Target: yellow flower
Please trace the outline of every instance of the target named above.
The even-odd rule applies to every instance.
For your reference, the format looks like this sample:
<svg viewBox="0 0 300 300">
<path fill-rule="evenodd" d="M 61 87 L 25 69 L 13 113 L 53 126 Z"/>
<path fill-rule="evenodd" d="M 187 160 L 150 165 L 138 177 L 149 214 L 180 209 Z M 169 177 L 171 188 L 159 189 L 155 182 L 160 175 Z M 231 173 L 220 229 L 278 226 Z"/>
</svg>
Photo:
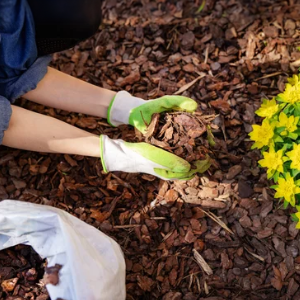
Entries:
<svg viewBox="0 0 300 300">
<path fill-rule="evenodd" d="M 300 102 L 300 82 L 295 83 L 295 85 L 287 84 L 286 83 L 286 88 L 284 92 L 279 94 L 278 95 L 278 100 L 282 102 L 293 104 Z"/>
<path fill-rule="evenodd" d="M 288 117 L 284 112 L 281 112 L 279 116 L 279 120 L 277 124 L 278 127 L 284 127 L 287 129 L 280 134 L 285 135 L 287 135 L 289 131 L 291 133 L 297 130 L 297 125 L 299 121 L 299 117 L 292 116 Z"/>
<path fill-rule="evenodd" d="M 271 118 L 274 114 L 278 112 L 279 106 L 276 101 L 274 97 L 272 100 L 263 99 L 263 103 L 262 103 L 260 108 L 256 111 L 256 114 L 261 117 Z"/>
<path fill-rule="evenodd" d="M 295 73 L 292 77 L 287 79 L 289 84 L 293 86 L 298 84 L 299 82 L 300 76 L 299 78 L 300 74 L 299 75 L 295 75 Z"/>
<path fill-rule="evenodd" d="M 276 191 L 275 195 L 273 196 L 276 198 L 283 198 L 293 206 L 295 206 L 295 195 L 300 193 L 300 187 L 297 186 L 294 181 L 293 177 L 291 177 L 290 173 L 287 173 L 285 178 L 280 177 L 278 180 L 278 184 L 275 189 Z"/>
<path fill-rule="evenodd" d="M 259 148 L 259 149 L 270 144 L 272 137 L 273 139 L 274 133 L 274 125 L 269 123 L 268 119 L 264 119 L 261 126 L 259 125 L 252 125 L 253 131 L 249 133 L 251 140 L 255 142 L 252 147 L 253 148 Z"/>
<path fill-rule="evenodd" d="M 300 170 L 300 145 L 298 145 L 294 143 L 293 146 L 293 150 L 290 150 L 292 151 L 286 153 L 286 154 L 290 159 L 292 161 L 291 166 L 292 169 L 295 169 Z"/>
<path fill-rule="evenodd" d="M 285 160 L 287 159 L 283 158 L 283 150 L 280 150 L 276 152 L 275 151 L 274 147 L 270 147 L 269 152 L 263 152 L 264 159 L 260 160 L 259 163 L 262 167 L 264 167 L 268 168 L 267 173 L 268 178 L 272 177 L 277 170 L 279 173 L 283 173 L 284 172 L 283 168 L 283 164 Z"/>
</svg>

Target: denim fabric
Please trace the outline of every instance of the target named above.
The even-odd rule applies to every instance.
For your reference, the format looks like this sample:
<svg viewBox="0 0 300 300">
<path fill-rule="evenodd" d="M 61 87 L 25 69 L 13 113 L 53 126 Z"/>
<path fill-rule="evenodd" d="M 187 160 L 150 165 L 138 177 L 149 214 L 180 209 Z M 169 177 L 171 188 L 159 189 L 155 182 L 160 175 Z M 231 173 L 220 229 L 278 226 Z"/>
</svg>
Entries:
<svg viewBox="0 0 300 300">
<path fill-rule="evenodd" d="M 29 6 L 26 0 L 0 0 L 0 145 L 3 137 L 3 133 L 7 128 L 11 113 L 9 106 L 13 101 L 27 92 L 35 88 L 37 84 L 44 76 L 47 70 L 47 66 L 50 61 L 50 57 L 45 57 L 37 58 L 37 49 L 35 39 L 35 31 L 33 17 Z"/>
<path fill-rule="evenodd" d="M 4 137 L 4 132 L 8 127 L 9 122 L 11 115 L 11 106 L 9 101 L 5 98 L 1 96 L 0 97 L 0 136 L 0 143 L 2 143 L 3 135 Z"/>
</svg>

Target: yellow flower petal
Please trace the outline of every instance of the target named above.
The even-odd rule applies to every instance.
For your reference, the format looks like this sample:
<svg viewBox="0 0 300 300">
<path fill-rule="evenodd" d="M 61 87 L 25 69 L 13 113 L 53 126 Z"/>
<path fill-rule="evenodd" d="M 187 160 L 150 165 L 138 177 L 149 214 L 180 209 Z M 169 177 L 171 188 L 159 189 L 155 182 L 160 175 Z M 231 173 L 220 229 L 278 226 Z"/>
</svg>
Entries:
<svg viewBox="0 0 300 300">
<path fill-rule="evenodd" d="M 283 150 L 278 150 L 280 151 L 275 152 L 274 147 L 271 146 L 269 150 L 269 152 L 263 152 L 263 159 L 259 161 L 260 166 L 268 168 L 267 174 L 269 178 L 274 175 L 275 172 L 283 173 L 283 162 L 284 164 L 283 157 Z"/>
<path fill-rule="evenodd" d="M 293 85 L 289 83 L 287 85 L 286 83 L 286 88 L 284 92 L 277 95 L 279 96 L 280 101 L 287 103 L 294 104 L 300 102 L 300 82 L 295 80 L 291 82 L 293 83 Z"/>
<path fill-rule="evenodd" d="M 291 168 L 293 169 L 300 170 L 300 145 L 294 143 L 293 146 L 293 150 L 290 151 L 286 153 L 286 154 L 292 162 L 291 164 Z"/>
<path fill-rule="evenodd" d="M 295 195 L 300 193 L 300 188 L 296 186 L 296 185 L 293 178 L 292 178 L 288 172 L 285 179 L 280 177 L 278 181 L 278 186 L 274 189 L 276 189 L 275 198 L 283 198 L 293 206 L 295 206 Z"/>
<path fill-rule="evenodd" d="M 286 131 L 284 131 L 280 134 L 283 135 L 287 135 L 289 131 L 290 133 L 294 132 L 296 129 L 297 131 L 297 127 L 299 119 L 297 116 L 296 118 L 293 116 L 288 117 L 284 112 L 281 112 L 279 116 L 279 120 L 276 125 L 278 126 L 276 127 L 285 127 L 286 129 Z"/>
<path fill-rule="evenodd" d="M 262 103 L 260 108 L 256 111 L 256 114 L 261 117 L 271 118 L 272 116 L 278 112 L 279 108 L 279 106 L 276 101 L 274 97 L 272 100 L 263 99 L 263 103 Z"/>
<path fill-rule="evenodd" d="M 254 147 L 261 148 L 270 144 L 272 139 L 274 135 L 274 125 L 273 124 L 271 125 L 267 118 L 262 123 L 262 125 L 253 125 L 252 127 L 253 131 L 249 133 L 250 138 L 256 143 L 252 146 Z"/>
</svg>

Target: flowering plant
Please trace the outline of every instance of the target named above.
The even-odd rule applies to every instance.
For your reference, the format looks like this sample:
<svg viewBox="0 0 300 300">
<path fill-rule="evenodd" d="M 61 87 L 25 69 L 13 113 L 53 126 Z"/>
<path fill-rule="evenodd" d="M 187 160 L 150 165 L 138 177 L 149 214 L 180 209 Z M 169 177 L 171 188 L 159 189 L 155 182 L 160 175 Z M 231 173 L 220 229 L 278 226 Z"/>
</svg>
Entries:
<svg viewBox="0 0 300 300">
<path fill-rule="evenodd" d="M 287 208 L 289 204 L 294 207 L 296 207 L 298 212 L 292 215 L 293 220 L 297 222 L 296 228 L 300 228 L 300 74 L 289 78 L 284 92 L 279 94 L 271 100 L 264 99 L 260 107 L 256 112 L 257 115 L 264 118 L 261 125 L 253 125 L 253 129 L 249 136 L 254 143 L 252 147 L 260 149 L 263 157 L 259 162 L 260 167 L 267 168 L 267 175 L 268 179 L 272 179 L 275 183 L 272 187 L 276 192 L 274 197 L 282 199 L 284 208 Z"/>
</svg>

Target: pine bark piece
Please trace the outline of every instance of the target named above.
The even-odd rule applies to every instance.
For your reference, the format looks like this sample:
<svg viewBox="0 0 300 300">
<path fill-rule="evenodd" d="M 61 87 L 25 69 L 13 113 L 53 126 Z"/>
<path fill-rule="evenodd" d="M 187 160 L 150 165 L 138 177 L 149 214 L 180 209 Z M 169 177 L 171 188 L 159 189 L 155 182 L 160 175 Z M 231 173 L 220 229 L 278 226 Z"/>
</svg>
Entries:
<svg viewBox="0 0 300 300">
<path fill-rule="evenodd" d="M 194 257 L 196 260 L 198 264 L 204 272 L 208 275 L 212 275 L 213 273 L 212 269 L 210 267 L 201 255 L 196 249 L 193 249 L 193 253 Z"/>
<path fill-rule="evenodd" d="M 56 285 L 59 283 L 59 272 L 62 267 L 61 265 L 57 264 L 54 265 L 56 266 L 50 267 L 45 268 L 45 272 L 43 280 L 45 284 L 49 284 Z"/>
<path fill-rule="evenodd" d="M 18 281 L 18 278 L 14 278 L 6 280 L 5 280 L 1 283 L 1 287 L 2 287 L 4 291 L 9 292 L 13 291 Z"/>
</svg>

